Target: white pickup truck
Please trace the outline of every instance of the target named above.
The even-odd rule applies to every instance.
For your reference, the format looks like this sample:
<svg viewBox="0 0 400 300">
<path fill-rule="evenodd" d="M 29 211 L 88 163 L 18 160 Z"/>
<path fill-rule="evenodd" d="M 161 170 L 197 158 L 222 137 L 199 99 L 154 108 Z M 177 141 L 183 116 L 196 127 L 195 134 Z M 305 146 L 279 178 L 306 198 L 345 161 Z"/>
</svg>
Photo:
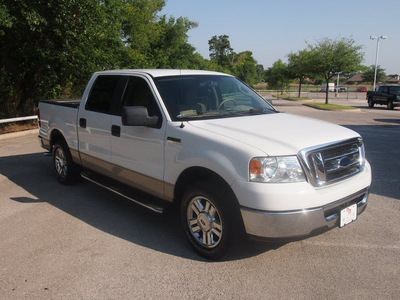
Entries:
<svg viewBox="0 0 400 300">
<path fill-rule="evenodd" d="M 366 207 L 371 179 L 371 168 L 365 157 L 363 140 L 356 132 L 333 124 L 278 112 L 266 100 L 233 76 L 217 72 L 178 70 L 122 70 L 97 72 L 91 78 L 81 100 L 50 100 L 39 103 L 39 136 L 42 147 L 52 153 L 55 176 L 62 184 L 71 184 L 81 177 L 100 185 L 157 212 L 162 212 L 166 206 L 175 203 L 180 204 L 180 216 L 186 236 L 194 249 L 209 259 L 220 259 L 225 255 L 235 239 L 242 233 L 260 239 L 294 239 L 313 235 L 334 227 L 343 226 L 355 220 Z"/>
</svg>

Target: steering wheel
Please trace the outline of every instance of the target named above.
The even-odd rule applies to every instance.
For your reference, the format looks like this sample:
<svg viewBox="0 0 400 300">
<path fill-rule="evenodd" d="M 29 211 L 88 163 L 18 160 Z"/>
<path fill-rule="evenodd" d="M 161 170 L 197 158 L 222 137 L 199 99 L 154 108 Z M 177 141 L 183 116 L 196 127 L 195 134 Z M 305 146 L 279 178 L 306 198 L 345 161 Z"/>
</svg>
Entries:
<svg viewBox="0 0 400 300">
<path fill-rule="evenodd" d="M 228 98 L 224 100 L 218 105 L 217 109 L 219 110 L 219 109 L 226 103 L 230 101 L 234 102 L 235 106 L 237 106 L 237 101 L 231 98 Z"/>
</svg>

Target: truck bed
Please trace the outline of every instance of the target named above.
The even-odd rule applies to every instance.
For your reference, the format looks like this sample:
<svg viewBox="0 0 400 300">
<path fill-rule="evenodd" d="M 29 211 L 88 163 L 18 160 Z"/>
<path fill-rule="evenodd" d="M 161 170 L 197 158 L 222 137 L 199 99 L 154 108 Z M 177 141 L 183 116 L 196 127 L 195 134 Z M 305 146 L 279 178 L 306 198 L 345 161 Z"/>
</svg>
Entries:
<svg viewBox="0 0 400 300">
<path fill-rule="evenodd" d="M 55 100 L 45 100 L 40 102 L 42 102 L 55 105 L 70 107 L 74 108 L 78 108 L 80 104 L 81 100 L 82 99 L 57 99 Z"/>
<path fill-rule="evenodd" d="M 63 135 L 70 149 L 74 150 L 78 149 L 77 122 L 78 107 L 80 106 L 81 99 L 58 99 L 56 100 L 45 100 L 39 102 L 39 125 L 40 123 L 39 133 L 44 144 L 50 145 L 51 130 L 55 129 Z M 49 146 L 45 149 L 50 150 Z"/>
</svg>

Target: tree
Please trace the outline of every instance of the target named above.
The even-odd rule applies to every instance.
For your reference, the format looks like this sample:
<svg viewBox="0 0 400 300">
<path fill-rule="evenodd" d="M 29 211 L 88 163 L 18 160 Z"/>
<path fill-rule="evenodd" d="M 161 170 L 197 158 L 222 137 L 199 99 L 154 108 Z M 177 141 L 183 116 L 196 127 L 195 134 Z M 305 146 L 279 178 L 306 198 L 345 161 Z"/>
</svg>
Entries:
<svg viewBox="0 0 400 300">
<path fill-rule="evenodd" d="M 210 56 L 211 60 L 216 60 L 217 64 L 223 67 L 228 67 L 230 63 L 230 59 L 232 52 L 233 54 L 233 50 L 231 47 L 229 40 L 229 36 L 225 35 L 221 35 L 219 36 L 213 36 L 209 41 L 209 46 Z"/>
<path fill-rule="evenodd" d="M 362 46 L 355 45 L 355 41 L 350 38 L 342 38 L 337 40 L 333 40 L 328 38 L 323 38 L 314 45 L 308 44 L 310 64 L 312 73 L 316 75 L 322 75 L 327 83 L 338 73 L 351 73 L 356 72 L 362 69 L 361 63 L 364 57 L 364 53 L 361 52 Z M 328 104 L 329 92 L 327 88 L 325 103 Z"/>
<path fill-rule="evenodd" d="M 190 21 L 186 18 L 181 17 L 176 20 L 172 17 L 167 20 L 166 16 L 164 16 L 157 22 L 158 28 L 158 38 L 151 42 L 147 57 L 152 59 L 153 67 L 156 68 L 178 68 L 182 69 L 193 68 L 193 66 L 198 67 L 198 58 L 195 54 L 195 48 L 187 42 L 188 38 L 187 32 L 191 29 L 197 27 L 197 23 Z"/>
<path fill-rule="evenodd" d="M 208 64 L 187 41 L 187 32 L 198 25 L 185 18 L 168 18 L 159 14 L 165 4 L 165 0 L 45 0 L 28 1 L 10 0 L 1 0 L 0 7 L 0 103 L 2 108 L 0 118 L 20 115 L 32 114 L 39 100 L 48 98 L 65 97 L 79 97 L 92 73 L 99 70 L 121 68 L 189 68 L 194 66 L 198 68 L 207 68 Z"/>
<path fill-rule="evenodd" d="M 363 82 L 374 82 L 375 70 L 375 66 L 373 65 L 372 64 L 369 68 L 362 73 Z M 386 78 L 386 76 L 385 69 L 382 69 L 378 64 L 377 69 L 376 82 L 383 82 Z"/>
<path fill-rule="evenodd" d="M 283 92 L 283 89 L 289 85 L 291 78 L 288 68 L 287 64 L 283 63 L 280 59 L 274 63 L 272 67 L 268 68 L 265 73 L 265 78 L 268 83 L 268 87 L 279 89 Z"/>
<path fill-rule="evenodd" d="M 241 80 L 245 82 L 250 85 L 257 83 L 261 81 L 259 75 L 257 65 L 257 61 L 253 57 L 251 51 L 245 51 L 235 55 L 236 57 L 233 71 L 234 75 L 238 77 Z"/>
<path fill-rule="evenodd" d="M 2 30 L 2 26 L 4 28 L 8 28 L 12 26 L 13 23 L 7 7 L 2 3 L 0 3 L 0 37 L 6 33 Z"/>
<path fill-rule="evenodd" d="M 64 0 L 52 1 L 22 1 L 11 0 L 3 2 L 4 7 L 0 6 L 1 14 L 8 18 L 0 23 L 0 90 L 0 101 L 3 116 L 15 116 L 19 113 L 24 114 L 32 114 L 38 100 L 60 96 L 66 87 L 73 91 L 80 89 L 83 84 L 95 70 L 114 67 L 118 65 L 118 56 L 122 50 L 123 44 L 113 19 L 116 15 L 107 14 L 107 6 L 96 1 L 87 0 L 77 1 Z"/>
<path fill-rule="evenodd" d="M 288 70 L 291 75 L 299 80 L 299 84 L 298 97 L 301 97 L 301 90 L 302 84 L 305 78 L 305 77 L 309 77 L 312 76 L 312 72 L 310 60 L 310 52 L 306 49 L 302 50 L 297 52 L 298 53 L 293 53 L 293 52 L 288 55 Z"/>
</svg>

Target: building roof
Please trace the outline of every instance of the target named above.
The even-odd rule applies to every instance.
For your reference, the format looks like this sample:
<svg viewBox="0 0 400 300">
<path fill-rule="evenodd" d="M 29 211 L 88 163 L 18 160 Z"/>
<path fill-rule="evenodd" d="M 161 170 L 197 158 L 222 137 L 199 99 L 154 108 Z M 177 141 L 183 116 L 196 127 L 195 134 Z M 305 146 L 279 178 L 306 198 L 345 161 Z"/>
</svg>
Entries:
<svg viewBox="0 0 400 300">
<path fill-rule="evenodd" d="M 400 83 L 400 79 L 399 76 L 388 76 L 383 82 L 390 84 L 398 84 Z M 363 80 L 361 72 L 356 74 L 346 80 L 346 82 L 362 82 Z"/>
<path fill-rule="evenodd" d="M 362 82 L 363 80 L 362 75 L 359 73 L 356 74 L 346 80 L 346 82 Z"/>
</svg>

